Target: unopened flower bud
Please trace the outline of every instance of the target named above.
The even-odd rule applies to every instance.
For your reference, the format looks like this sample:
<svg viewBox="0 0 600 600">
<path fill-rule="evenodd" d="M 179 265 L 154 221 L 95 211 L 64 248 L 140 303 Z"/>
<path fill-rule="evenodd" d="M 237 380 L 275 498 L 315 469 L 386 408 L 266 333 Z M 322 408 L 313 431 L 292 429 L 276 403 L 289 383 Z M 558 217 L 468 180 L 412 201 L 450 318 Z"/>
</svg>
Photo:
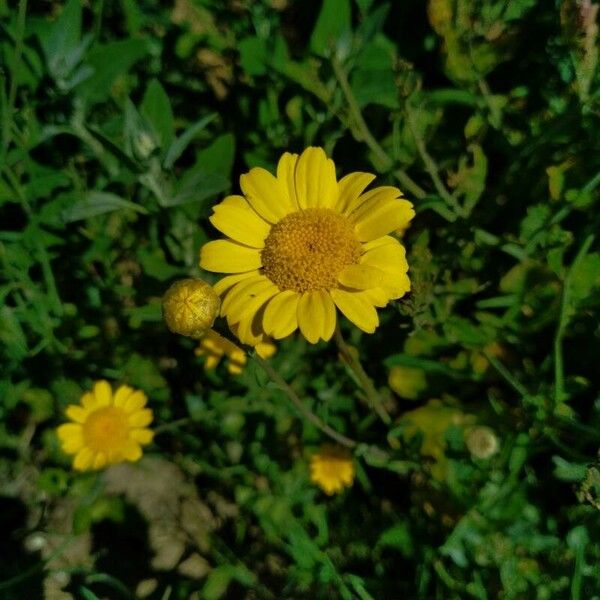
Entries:
<svg viewBox="0 0 600 600">
<path fill-rule="evenodd" d="M 163 298 L 162 306 L 164 319 L 168 327 L 172 332 L 196 339 L 200 338 L 205 332 L 211 328 L 218 314 L 220 307 L 220 301 L 219 297 L 210 285 L 199 279 L 185 279 L 176 282 L 168 289 Z"/>
</svg>

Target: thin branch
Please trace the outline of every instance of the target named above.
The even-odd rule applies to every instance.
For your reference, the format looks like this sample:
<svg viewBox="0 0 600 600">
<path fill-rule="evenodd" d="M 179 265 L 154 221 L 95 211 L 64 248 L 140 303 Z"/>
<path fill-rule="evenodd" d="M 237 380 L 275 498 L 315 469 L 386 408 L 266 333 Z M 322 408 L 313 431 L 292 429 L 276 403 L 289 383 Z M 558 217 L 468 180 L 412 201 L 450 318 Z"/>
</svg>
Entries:
<svg viewBox="0 0 600 600">
<path fill-rule="evenodd" d="M 569 311 L 571 291 L 571 281 L 574 270 L 585 256 L 594 240 L 594 235 L 589 235 L 583 243 L 580 249 L 572 263 L 564 280 L 559 321 L 554 340 L 554 354 L 555 388 L 554 400 L 556 405 L 563 401 L 565 396 L 564 383 L 564 367 L 562 347 L 562 342 L 570 317 Z"/>
<path fill-rule="evenodd" d="M 328 436 L 340 444 L 348 448 L 354 448 L 359 444 L 356 441 L 338 432 L 325 423 L 305 405 L 296 393 L 291 387 L 275 370 L 268 361 L 259 356 L 255 351 L 250 355 L 263 369 L 273 382 L 284 392 L 286 396 L 298 411 L 302 415 L 316 427 Z"/>
<path fill-rule="evenodd" d="M 365 371 L 359 359 L 352 351 L 343 338 L 338 321 L 335 331 L 335 340 L 341 355 L 344 360 L 352 370 L 357 378 L 365 394 L 370 407 L 375 411 L 384 423 L 391 424 L 391 419 L 384 407 L 377 391 L 372 381 Z"/>
<path fill-rule="evenodd" d="M 348 80 L 346 72 L 339 61 L 335 58 L 332 58 L 332 65 L 334 73 L 346 100 L 352 120 L 347 125 L 354 131 L 358 138 L 362 139 L 382 163 L 384 170 L 388 170 L 392 168 L 394 162 L 374 137 L 364 119 Z M 421 199 L 427 195 L 425 191 L 402 169 L 397 168 L 393 172 L 403 187 L 417 198 Z"/>
<path fill-rule="evenodd" d="M 408 100 L 405 105 L 407 117 L 407 123 L 415 141 L 417 150 L 428 173 L 438 193 L 454 211 L 458 216 L 464 216 L 464 211 L 456 199 L 448 191 L 443 183 L 439 174 L 439 170 L 435 161 L 428 152 L 422 137 L 419 135 L 414 118 L 414 112 Z"/>
</svg>

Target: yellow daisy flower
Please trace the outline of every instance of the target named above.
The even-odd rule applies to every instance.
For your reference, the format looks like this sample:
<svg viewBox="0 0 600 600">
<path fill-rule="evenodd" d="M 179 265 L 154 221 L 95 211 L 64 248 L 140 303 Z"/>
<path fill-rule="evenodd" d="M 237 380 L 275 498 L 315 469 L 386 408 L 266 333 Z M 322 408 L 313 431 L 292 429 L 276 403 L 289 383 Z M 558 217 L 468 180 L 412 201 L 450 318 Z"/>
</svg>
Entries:
<svg viewBox="0 0 600 600">
<path fill-rule="evenodd" d="M 79 471 L 100 469 L 108 465 L 126 461 L 137 461 L 142 455 L 141 446 L 149 444 L 153 438 L 153 432 L 146 427 L 154 420 L 152 410 L 145 408 L 147 400 L 145 393 L 122 384 L 113 395 L 110 384 L 106 381 L 102 380 L 95 383 L 92 391 L 86 393 L 82 396 L 80 405 L 69 405 L 65 411 L 67 416 L 72 422 L 58 427 L 57 432 L 64 452 L 74 455 L 73 468 Z"/>
<path fill-rule="evenodd" d="M 324 444 L 321 448 L 320 452 L 312 455 L 310 465 L 310 475 L 311 481 L 320 487 L 326 494 L 331 495 L 341 492 L 344 487 L 350 487 L 353 482 L 355 474 L 354 464 L 350 453 L 344 448 L 330 444 Z"/>
<path fill-rule="evenodd" d="M 391 300 L 403 296 L 410 288 L 404 247 L 390 233 L 407 225 L 414 215 L 412 204 L 403 198 L 399 189 L 388 186 L 364 191 L 376 176 L 360 172 L 350 173 L 337 182 L 334 163 L 321 148 L 309 147 L 300 155 L 285 153 L 279 161 L 276 176 L 261 168 L 253 168 L 239 179 L 244 196 L 230 195 L 216 206 L 210 221 L 229 238 L 209 242 L 201 248 L 200 266 L 209 271 L 228 274 L 213 287 L 222 298 L 221 315 L 226 317 L 229 325 L 237 327 L 238 337 L 243 343 L 254 344 L 265 334 L 274 339 L 284 338 L 299 328 L 304 337 L 311 343 L 332 338 L 336 322 L 336 306 L 353 324 L 371 334 L 379 323 L 376 307 L 383 307 Z"/>
<path fill-rule="evenodd" d="M 247 357 L 246 352 L 230 341 L 213 330 L 209 330 L 200 340 L 200 344 L 195 351 L 196 356 L 204 356 L 204 370 L 210 370 L 215 369 L 224 356 L 227 358 L 227 368 L 230 374 L 239 376 L 247 362 Z M 270 340 L 266 339 L 256 345 L 255 348 L 259 356 L 266 359 L 274 355 L 276 351 L 276 347 Z"/>
</svg>

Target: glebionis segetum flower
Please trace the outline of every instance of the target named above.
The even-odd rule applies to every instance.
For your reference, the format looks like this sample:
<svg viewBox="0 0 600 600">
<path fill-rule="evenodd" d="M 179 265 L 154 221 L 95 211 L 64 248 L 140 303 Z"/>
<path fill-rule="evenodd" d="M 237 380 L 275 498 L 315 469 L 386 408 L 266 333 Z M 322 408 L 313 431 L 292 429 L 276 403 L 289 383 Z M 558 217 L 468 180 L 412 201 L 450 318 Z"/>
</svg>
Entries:
<svg viewBox="0 0 600 600">
<path fill-rule="evenodd" d="M 247 362 L 247 355 L 244 350 L 217 332 L 211 329 L 203 335 L 199 342 L 199 346 L 195 351 L 196 356 L 204 357 L 204 369 L 208 371 L 216 368 L 223 357 L 226 359 L 228 372 L 233 375 L 240 375 Z M 255 349 L 259 356 L 266 359 L 274 355 L 276 351 L 276 347 L 270 340 L 264 340 L 255 345 Z"/>
<path fill-rule="evenodd" d="M 386 186 L 364 191 L 376 176 L 361 172 L 350 173 L 337 181 L 334 163 L 321 148 L 309 147 L 300 155 L 285 153 L 279 161 L 276 176 L 261 168 L 254 168 L 239 178 L 243 195 L 228 196 L 216 206 L 210 220 L 227 238 L 209 242 L 201 248 L 200 266 L 206 270 L 226 274 L 213 288 L 222 298 L 221 312 L 243 343 L 255 344 L 263 335 L 280 340 L 298 329 L 310 343 L 331 339 L 335 328 L 338 308 L 354 325 L 371 334 L 379 323 L 377 309 L 404 295 L 410 288 L 404 247 L 390 233 L 406 226 L 415 215 L 412 206 L 396 187 Z"/>
<path fill-rule="evenodd" d="M 100 380 L 95 383 L 92 390 L 83 394 L 79 405 L 69 405 L 65 412 L 71 422 L 58 427 L 57 432 L 63 452 L 73 455 L 73 468 L 80 471 L 101 469 L 109 465 L 127 461 L 136 462 L 142 455 L 142 446 L 149 444 L 153 438 L 153 432 L 147 427 L 153 420 L 153 412 L 146 407 L 147 399 L 145 393 L 122 384 L 114 393 L 108 381 Z"/>
<path fill-rule="evenodd" d="M 319 452 L 312 455 L 310 461 L 310 477 L 311 481 L 320 487 L 326 494 L 331 495 L 341 492 L 346 487 L 350 487 L 353 483 L 355 472 L 353 460 L 351 454 L 344 448 L 330 444 L 324 444 L 321 448 Z"/>
</svg>

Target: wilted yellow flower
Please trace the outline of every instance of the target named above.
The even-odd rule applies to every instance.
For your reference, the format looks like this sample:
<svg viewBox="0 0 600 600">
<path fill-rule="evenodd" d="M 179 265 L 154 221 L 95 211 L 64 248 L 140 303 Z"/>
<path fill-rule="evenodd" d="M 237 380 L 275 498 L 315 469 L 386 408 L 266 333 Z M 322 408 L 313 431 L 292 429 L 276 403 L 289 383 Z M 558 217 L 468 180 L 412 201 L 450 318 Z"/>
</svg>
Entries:
<svg viewBox="0 0 600 600">
<path fill-rule="evenodd" d="M 498 439 L 492 429 L 486 426 L 475 426 L 468 431 L 465 440 L 467 447 L 473 457 L 481 459 L 487 459 L 492 457 L 499 449 L 499 444 Z"/>
<path fill-rule="evenodd" d="M 430 471 L 433 477 L 438 480 L 444 480 L 447 474 L 446 441 L 445 436 L 448 429 L 452 426 L 463 427 L 473 423 L 474 419 L 472 415 L 463 413 L 459 408 L 443 403 L 438 399 L 431 399 L 424 405 L 405 413 L 400 417 L 399 422 L 404 425 L 403 436 L 408 441 L 421 432 L 422 438 L 420 451 L 421 455 L 432 458 L 433 462 L 430 466 Z"/>
<path fill-rule="evenodd" d="M 391 300 L 403 296 L 410 288 L 404 247 L 389 233 L 406 225 L 414 215 L 412 204 L 403 198 L 399 189 L 389 186 L 363 191 L 375 179 L 374 175 L 358 172 L 350 173 L 337 182 L 334 163 L 321 148 L 309 147 L 300 155 L 285 153 L 279 161 L 276 176 L 261 168 L 254 168 L 239 178 L 243 195 L 229 196 L 216 206 L 210 220 L 228 239 L 209 242 L 201 249 L 200 266 L 209 271 L 230 274 L 215 284 L 215 289 L 223 298 L 221 312 L 231 326 L 237 326 L 240 341 L 253 345 L 264 334 L 275 339 L 285 338 L 298 328 L 310 343 L 332 338 L 336 322 L 336 306 L 353 324 L 371 334 L 379 323 L 376 307 L 383 307 Z"/>
<path fill-rule="evenodd" d="M 425 373 L 422 369 L 410 367 L 406 367 L 401 365 L 396 365 L 391 368 L 388 378 L 388 383 L 391 389 L 402 398 L 413 400 L 417 399 L 427 387 L 427 382 Z"/>
<path fill-rule="evenodd" d="M 205 370 L 211 370 L 216 368 L 222 358 L 226 356 L 227 362 L 227 368 L 230 374 L 235 375 L 240 374 L 247 362 L 247 356 L 245 351 L 215 331 L 211 329 L 202 336 L 199 346 L 195 351 L 196 356 L 205 356 L 204 365 Z M 263 358 L 268 358 L 274 355 L 276 351 L 276 347 L 270 340 L 266 339 L 255 346 L 256 352 Z"/>
<path fill-rule="evenodd" d="M 310 461 L 310 475 L 311 481 L 320 487 L 326 494 L 331 495 L 341 492 L 346 487 L 350 487 L 353 482 L 355 474 L 355 469 L 352 457 L 348 450 L 342 447 L 329 444 L 324 444 L 319 452 L 312 455 Z"/>
<path fill-rule="evenodd" d="M 200 279 L 184 279 L 174 283 L 167 291 L 164 296 L 162 305 L 164 318 L 168 327 L 172 332 L 197 339 L 201 337 L 207 330 L 211 328 L 219 311 L 220 303 L 219 297 L 210 285 Z"/>
<path fill-rule="evenodd" d="M 126 385 L 121 385 L 113 395 L 109 382 L 102 380 L 95 383 L 93 389 L 82 396 L 80 405 L 69 405 L 65 411 L 67 416 L 72 422 L 58 427 L 57 432 L 64 452 L 74 455 L 73 466 L 78 471 L 100 469 L 108 465 L 126 461 L 137 461 L 142 455 L 141 446 L 149 444 L 153 438 L 153 432 L 146 427 L 154 420 L 152 410 L 145 408 L 148 399 L 145 394 Z"/>
</svg>

